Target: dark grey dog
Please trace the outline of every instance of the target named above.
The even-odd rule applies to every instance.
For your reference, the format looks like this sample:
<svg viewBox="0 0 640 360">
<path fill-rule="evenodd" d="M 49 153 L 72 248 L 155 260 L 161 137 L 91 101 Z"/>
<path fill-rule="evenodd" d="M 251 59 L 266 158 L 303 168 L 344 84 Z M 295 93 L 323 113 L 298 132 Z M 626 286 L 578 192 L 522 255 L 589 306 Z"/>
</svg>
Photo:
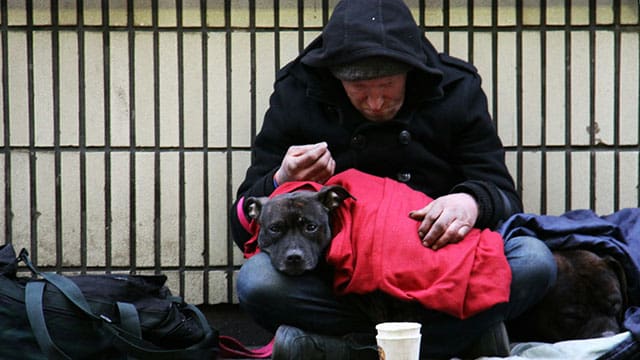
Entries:
<svg viewBox="0 0 640 360">
<path fill-rule="evenodd" d="M 590 251 L 578 249 L 553 251 L 558 268 L 558 277 L 556 283 L 538 304 L 528 311 L 510 332 L 517 341 L 537 341 L 554 342 L 566 340 L 592 338 L 613 335 L 621 331 L 621 323 L 627 301 L 625 273 L 620 263 L 610 256 L 600 256 Z"/>
<path fill-rule="evenodd" d="M 257 241 L 259 249 L 268 254 L 274 267 L 278 270 L 290 275 L 299 275 L 304 272 L 315 268 L 324 251 L 330 243 L 332 238 L 330 222 L 330 212 L 339 207 L 342 202 L 351 196 L 342 186 L 325 186 L 319 192 L 305 191 L 299 191 L 278 195 L 272 198 L 262 197 L 251 197 L 247 199 L 245 204 L 248 216 L 257 220 L 260 227 Z"/>
</svg>

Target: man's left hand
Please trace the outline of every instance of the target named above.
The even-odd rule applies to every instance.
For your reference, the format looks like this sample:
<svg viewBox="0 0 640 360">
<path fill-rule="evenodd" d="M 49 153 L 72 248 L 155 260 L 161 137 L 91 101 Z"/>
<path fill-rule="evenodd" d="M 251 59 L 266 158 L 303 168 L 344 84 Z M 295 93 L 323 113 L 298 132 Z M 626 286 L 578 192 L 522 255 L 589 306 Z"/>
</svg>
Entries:
<svg viewBox="0 0 640 360">
<path fill-rule="evenodd" d="M 456 193 L 443 196 L 434 200 L 428 205 L 421 209 L 410 212 L 409 216 L 413 219 L 421 222 L 418 228 L 418 234 L 424 246 L 436 250 L 441 248 L 450 243 L 456 243 L 462 240 L 472 228 L 476 221 L 478 216 L 478 206 L 475 200 L 471 195 L 464 193 Z"/>
</svg>

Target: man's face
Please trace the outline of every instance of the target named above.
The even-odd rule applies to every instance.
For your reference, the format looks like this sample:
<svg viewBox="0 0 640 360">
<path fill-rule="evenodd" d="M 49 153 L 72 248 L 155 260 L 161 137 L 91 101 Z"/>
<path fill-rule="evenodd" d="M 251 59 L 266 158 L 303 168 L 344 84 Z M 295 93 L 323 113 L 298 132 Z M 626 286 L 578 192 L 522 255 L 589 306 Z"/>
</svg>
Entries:
<svg viewBox="0 0 640 360">
<path fill-rule="evenodd" d="M 369 120 L 375 122 L 383 122 L 392 120 L 403 105 L 405 93 L 406 73 L 378 78 L 367 80 L 349 81 L 341 80 L 343 86 L 353 106 Z"/>
</svg>

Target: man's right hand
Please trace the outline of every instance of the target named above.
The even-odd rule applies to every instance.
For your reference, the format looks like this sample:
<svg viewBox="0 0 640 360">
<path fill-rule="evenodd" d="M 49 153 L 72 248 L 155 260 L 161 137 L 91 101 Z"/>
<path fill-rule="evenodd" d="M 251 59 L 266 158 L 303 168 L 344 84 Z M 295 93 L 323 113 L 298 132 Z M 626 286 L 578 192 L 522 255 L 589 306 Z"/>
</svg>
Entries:
<svg viewBox="0 0 640 360">
<path fill-rule="evenodd" d="M 334 173 L 335 169 L 335 161 L 332 157 L 326 142 L 306 145 L 291 146 L 287 151 L 279 169 L 276 172 L 274 176 L 275 181 L 279 184 L 290 181 L 314 181 L 322 184 L 328 180 Z"/>
</svg>

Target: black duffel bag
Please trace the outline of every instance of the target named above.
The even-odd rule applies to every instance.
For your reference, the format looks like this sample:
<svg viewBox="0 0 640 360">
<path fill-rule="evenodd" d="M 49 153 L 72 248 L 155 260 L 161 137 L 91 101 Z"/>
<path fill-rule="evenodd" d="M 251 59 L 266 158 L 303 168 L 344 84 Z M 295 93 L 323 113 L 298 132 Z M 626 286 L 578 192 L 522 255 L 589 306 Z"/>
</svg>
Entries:
<svg viewBox="0 0 640 360">
<path fill-rule="evenodd" d="M 17 258 L 11 243 L 0 246 L 0 353 L 0 359 L 197 359 L 215 359 L 218 353 L 218 331 L 211 326 L 198 308 L 171 294 L 165 283 L 165 275 L 151 276 L 119 275 L 112 274 L 65 276 L 46 272 L 39 272 L 30 261 L 24 248 Z M 17 277 L 18 264 L 22 260 L 35 277 Z"/>
</svg>

